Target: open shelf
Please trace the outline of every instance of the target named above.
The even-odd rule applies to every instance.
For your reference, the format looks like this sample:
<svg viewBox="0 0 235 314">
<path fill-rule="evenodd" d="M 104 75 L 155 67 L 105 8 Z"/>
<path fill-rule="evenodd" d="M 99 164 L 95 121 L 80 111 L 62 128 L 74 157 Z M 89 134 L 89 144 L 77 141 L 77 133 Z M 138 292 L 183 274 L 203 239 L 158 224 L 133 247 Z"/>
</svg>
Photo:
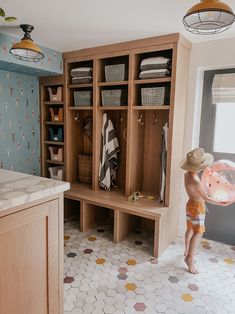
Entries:
<svg viewBox="0 0 235 314">
<path fill-rule="evenodd" d="M 134 84 L 149 84 L 154 83 L 159 84 L 157 83 L 171 82 L 171 77 L 162 77 L 162 78 L 146 79 L 142 79 L 134 80 Z"/>
<path fill-rule="evenodd" d="M 62 105 L 65 103 L 63 102 L 49 101 L 44 101 L 44 105 L 51 105 L 49 106 L 53 105 L 52 106 L 54 105 L 59 106 L 57 105 Z"/>
<path fill-rule="evenodd" d="M 91 88 L 93 87 L 93 83 L 84 83 L 82 84 L 69 84 L 68 87 L 70 89 L 80 89 L 87 88 Z"/>
<path fill-rule="evenodd" d="M 45 162 L 49 164 L 53 164 L 64 165 L 64 162 L 60 161 L 49 160 L 45 160 Z"/>
<path fill-rule="evenodd" d="M 170 106 L 168 105 L 155 105 L 147 106 L 143 105 L 145 106 L 133 106 L 133 109 L 136 110 L 169 110 L 170 108 Z"/>
<path fill-rule="evenodd" d="M 49 141 L 44 141 L 44 144 L 51 145 L 59 145 L 63 146 L 64 144 L 64 142 Z"/>
<path fill-rule="evenodd" d="M 64 125 L 64 122 L 50 121 L 45 121 L 44 124 L 47 125 Z"/>
<path fill-rule="evenodd" d="M 98 83 L 98 86 L 102 87 L 103 86 L 115 86 L 124 85 L 128 85 L 128 81 L 118 81 L 114 82 L 102 82 Z"/>
<path fill-rule="evenodd" d="M 71 110 L 75 111 L 80 110 L 93 110 L 93 107 L 91 106 L 69 106 L 68 109 Z"/>
<path fill-rule="evenodd" d="M 108 110 L 127 110 L 128 106 L 99 106 L 98 109 L 103 111 Z"/>
</svg>

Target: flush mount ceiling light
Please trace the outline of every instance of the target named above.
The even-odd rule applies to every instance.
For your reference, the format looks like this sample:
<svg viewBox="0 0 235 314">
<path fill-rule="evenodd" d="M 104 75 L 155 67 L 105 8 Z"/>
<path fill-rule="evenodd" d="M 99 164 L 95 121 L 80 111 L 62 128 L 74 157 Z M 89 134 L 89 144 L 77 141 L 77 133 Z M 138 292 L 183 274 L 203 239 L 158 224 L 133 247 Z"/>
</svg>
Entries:
<svg viewBox="0 0 235 314">
<path fill-rule="evenodd" d="M 191 32 L 195 34 L 202 35 L 208 35 L 220 33 L 230 28 L 234 21 L 235 21 L 235 17 L 234 13 L 230 7 L 226 4 L 218 0 L 201 0 L 201 2 L 195 5 L 191 8 L 189 10 L 183 18 L 183 23 L 186 29 Z"/>
<path fill-rule="evenodd" d="M 10 50 L 10 53 L 17 59 L 29 62 L 39 62 L 42 58 L 43 60 L 44 56 L 40 48 L 35 44 L 31 38 L 30 34 L 34 27 L 30 25 L 26 24 L 21 24 L 20 26 L 24 33 L 24 37 L 22 38 L 20 42 L 14 44 Z"/>
</svg>

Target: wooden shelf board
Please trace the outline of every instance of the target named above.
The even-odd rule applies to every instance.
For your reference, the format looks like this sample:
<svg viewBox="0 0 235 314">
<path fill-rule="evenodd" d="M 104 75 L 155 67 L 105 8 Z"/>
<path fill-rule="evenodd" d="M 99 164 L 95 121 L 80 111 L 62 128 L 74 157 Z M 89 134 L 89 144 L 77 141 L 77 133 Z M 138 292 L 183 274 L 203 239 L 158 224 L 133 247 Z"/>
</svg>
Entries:
<svg viewBox="0 0 235 314">
<path fill-rule="evenodd" d="M 86 83 L 82 84 L 68 84 L 68 88 L 72 89 L 87 88 L 91 88 L 93 87 L 93 83 Z"/>
<path fill-rule="evenodd" d="M 45 160 L 46 164 L 47 163 L 53 164 L 64 165 L 64 162 L 51 160 Z"/>
<path fill-rule="evenodd" d="M 47 125 L 64 125 L 64 122 L 54 121 L 45 121 L 44 124 Z"/>
<path fill-rule="evenodd" d="M 44 105 L 62 105 L 65 103 L 63 102 L 49 101 L 44 101 Z"/>
<path fill-rule="evenodd" d="M 152 105 L 148 106 L 133 106 L 133 109 L 136 110 L 169 110 L 170 108 L 170 106 L 168 105 Z"/>
<path fill-rule="evenodd" d="M 171 77 L 164 77 L 162 78 L 146 79 L 142 79 L 134 80 L 134 84 L 144 84 L 159 83 L 171 82 Z"/>
<path fill-rule="evenodd" d="M 99 106 L 98 109 L 103 111 L 108 110 L 127 110 L 128 107 L 126 106 Z"/>
<path fill-rule="evenodd" d="M 100 87 L 105 86 L 115 86 L 124 85 L 128 85 L 128 81 L 116 81 L 112 82 L 102 82 L 98 83 L 99 88 Z"/>
<path fill-rule="evenodd" d="M 69 106 L 68 109 L 71 110 L 93 110 L 93 107 L 91 106 Z"/>
<path fill-rule="evenodd" d="M 64 145 L 64 142 L 50 141 L 44 141 L 44 144 L 55 145 Z"/>
<path fill-rule="evenodd" d="M 70 190 L 65 192 L 65 198 L 73 199 L 75 200 L 84 201 L 88 203 L 116 210 L 117 209 L 135 215 L 145 217 L 152 219 L 163 216 L 167 213 L 170 208 L 169 207 L 165 207 L 161 204 L 160 204 L 155 200 L 141 199 L 135 203 L 129 202 L 127 198 L 122 191 L 118 190 L 113 190 L 109 191 L 99 190 L 98 191 L 92 190 L 92 188 L 82 184 L 76 183 L 72 183 Z"/>
</svg>

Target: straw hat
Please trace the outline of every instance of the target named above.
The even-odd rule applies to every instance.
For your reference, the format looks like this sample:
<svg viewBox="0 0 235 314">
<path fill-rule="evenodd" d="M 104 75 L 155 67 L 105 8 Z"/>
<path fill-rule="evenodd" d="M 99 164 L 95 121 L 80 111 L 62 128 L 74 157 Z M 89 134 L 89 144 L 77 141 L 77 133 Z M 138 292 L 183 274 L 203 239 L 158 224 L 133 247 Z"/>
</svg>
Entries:
<svg viewBox="0 0 235 314">
<path fill-rule="evenodd" d="M 188 153 L 186 158 L 182 161 L 180 165 L 182 169 L 189 171 L 200 171 L 206 168 L 207 167 L 211 166 L 214 160 L 214 158 L 211 154 L 207 153 L 205 153 L 203 148 L 196 148 Z"/>
</svg>

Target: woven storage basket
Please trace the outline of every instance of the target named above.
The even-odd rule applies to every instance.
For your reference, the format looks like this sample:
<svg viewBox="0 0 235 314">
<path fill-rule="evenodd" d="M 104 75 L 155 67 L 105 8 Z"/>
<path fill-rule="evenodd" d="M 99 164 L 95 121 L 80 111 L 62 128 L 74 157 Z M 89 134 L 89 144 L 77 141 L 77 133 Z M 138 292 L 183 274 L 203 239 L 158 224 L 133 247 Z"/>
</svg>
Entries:
<svg viewBox="0 0 235 314">
<path fill-rule="evenodd" d="M 126 95 L 125 90 L 119 89 L 114 89 L 112 90 L 102 90 L 102 105 L 105 106 L 119 106 L 124 105 L 127 103 L 127 99 Z"/>
<path fill-rule="evenodd" d="M 88 184 L 92 182 L 92 155 L 88 154 L 79 154 L 78 157 L 78 177 L 80 182 L 83 183 L 88 183 Z"/>
<path fill-rule="evenodd" d="M 51 121 L 56 122 L 63 122 L 63 108 L 49 108 L 51 117 Z"/>
<path fill-rule="evenodd" d="M 126 68 L 125 64 L 118 64 L 114 65 L 109 65 L 105 66 L 105 78 L 106 82 L 117 81 L 124 81 L 126 77 Z"/>
<path fill-rule="evenodd" d="M 50 174 L 50 178 L 53 179 L 62 181 L 63 179 L 64 172 L 64 168 L 63 166 L 59 166 L 57 167 L 49 167 L 48 169 Z"/>
<path fill-rule="evenodd" d="M 91 106 L 92 102 L 92 91 L 74 91 L 74 105 L 77 106 Z"/>
<path fill-rule="evenodd" d="M 62 87 L 48 87 L 48 89 L 50 101 L 54 101 L 61 102 L 62 100 Z"/>
<path fill-rule="evenodd" d="M 164 105 L 165 101 L 165 87 L 153 87 L 149 88 L 141 88 L 141 102 L 143 106 L 146 105 Z"/>
</svg>

